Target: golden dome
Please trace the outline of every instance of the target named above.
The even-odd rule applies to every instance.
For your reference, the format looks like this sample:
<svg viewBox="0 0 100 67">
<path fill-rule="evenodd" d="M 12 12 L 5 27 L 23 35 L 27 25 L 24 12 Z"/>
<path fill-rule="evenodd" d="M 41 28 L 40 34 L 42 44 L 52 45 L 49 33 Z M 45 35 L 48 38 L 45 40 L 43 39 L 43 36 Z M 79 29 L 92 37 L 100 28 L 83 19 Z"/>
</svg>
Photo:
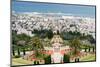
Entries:
<svg viewBox="0 0 100 67">
<path fill-rule="evenodd" d="M 63 41 L 61 37 L 59 36 L 61 35 L 54 35 L 52 39 L 51 38 L 51 43 L 63 43 Z"/>
</svg>

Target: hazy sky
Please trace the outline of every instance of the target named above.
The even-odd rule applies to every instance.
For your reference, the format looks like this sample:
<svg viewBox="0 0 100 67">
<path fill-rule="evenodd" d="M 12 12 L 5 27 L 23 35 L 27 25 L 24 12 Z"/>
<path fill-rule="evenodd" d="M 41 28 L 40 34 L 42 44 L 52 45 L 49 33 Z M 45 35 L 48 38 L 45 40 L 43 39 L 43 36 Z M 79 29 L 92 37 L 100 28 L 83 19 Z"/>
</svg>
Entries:
<svg viewBox="0 0 100 67">
<path fill-rule="evenodd" d="M 78 5 L 62 4 L 58 4 L 48 3 L 43 3 L 31 2 L 27 2 L 13 1 L 12 4 L 12 11 L 19 12 L 36 12 L 47 13 L 51 12 L 49 13 L 64 13 L 78 16 L 82 16 L 95 17 L 95 7 L 93 6 L 83 6 L 81 5 L 82 6 Z"/>
</svg>

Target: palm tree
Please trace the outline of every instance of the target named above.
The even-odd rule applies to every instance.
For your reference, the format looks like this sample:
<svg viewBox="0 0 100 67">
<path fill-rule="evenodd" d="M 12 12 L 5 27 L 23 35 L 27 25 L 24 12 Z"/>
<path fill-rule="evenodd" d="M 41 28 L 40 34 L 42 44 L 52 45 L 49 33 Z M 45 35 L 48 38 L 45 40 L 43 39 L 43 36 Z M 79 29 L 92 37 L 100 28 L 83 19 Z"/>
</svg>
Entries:
<svg viewBox="0 0 100 67">
<path fill-rule="evenodd" d="M 43 48 L 43 46 L 41 40 L 38 38 L 40 37 L 34 36 L 31 40 L 29 44 L 33 47 L 32 48 L 35 52 L 36 58 L 39 54 L 39 53 Z"/>
<path fill-rule="evenodd" d="M 12 40 L 13 38 L 12 42 L 13 46 L 12 44 L 12 51 L 13 55 L 15 55 L 15 51 L 16 49 L 19 57 L 20 55 L 20 51 L 22 48 L 23 52 L 23 56 L 24 55 L 26 54 L 25 49 L 27 45 L 28 41 L 29 43 L 30 38 L 31 37 L 25 34 L 16 34 L 14 31 L 12 34 Z"/>
<path fill-rule="evenodd" d="M 14 57 L 15 55 L 15 51 L 18 47 L 17 48 L 17 43 L 18 39 L 17 35 L 15 31 L 12 31 L 12 52 Z M 19 55 L 19 49 L 17 50 L 18 52 Z"/>
<path fill-rule="evenodd" d="M 81 44 L 78 38 L 71 40 L 70 43 L 70 48 L 71 46 L 74 50 L 74 54 L 77 55 L 78 50 L 80 49 Z"/>
<path fill-rule="evenodd" d="M 20 45 L 23 50 L 23 55 L 26 55 L 25 47 L 26 43 L 26 41 L 22 40 L 20 42 L 19 40 L 17 44 L 19 47 Z"/>
<path fill-rule="evenodd" d="M 13 56 L 15 56 L 15 52 L 14 48 L 15 48 L 13 44 L 12 46 L 12 50 Z"/>
<path fill-rule="evenodd" d="M 20 47 L 18 45 L 17 48 L 18 56 L 20 56 Z"/>
</svg>

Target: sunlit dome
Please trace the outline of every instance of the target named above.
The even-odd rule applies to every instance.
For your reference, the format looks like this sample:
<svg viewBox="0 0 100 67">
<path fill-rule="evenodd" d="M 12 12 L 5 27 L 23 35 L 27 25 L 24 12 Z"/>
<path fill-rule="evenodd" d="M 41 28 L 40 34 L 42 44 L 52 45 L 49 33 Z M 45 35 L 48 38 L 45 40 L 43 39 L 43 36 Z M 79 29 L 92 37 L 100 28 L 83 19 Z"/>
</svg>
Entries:
<svg viewBox="0 0 100 67">
<path fill-rule="evenodd" d="M 52 39 L 51 38 L 51 43 L 63 43 L 63 42 L 62 38 L 58 35 L 54 35 Z"/>
</svg>

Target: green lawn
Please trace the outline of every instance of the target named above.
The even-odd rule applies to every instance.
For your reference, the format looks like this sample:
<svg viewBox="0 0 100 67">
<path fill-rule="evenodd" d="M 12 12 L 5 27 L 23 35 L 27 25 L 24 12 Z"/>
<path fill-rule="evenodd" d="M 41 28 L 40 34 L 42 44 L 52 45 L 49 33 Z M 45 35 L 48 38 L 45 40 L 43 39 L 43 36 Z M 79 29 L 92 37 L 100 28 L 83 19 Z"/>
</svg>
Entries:
<svg viewBox="0 0 100 67">
<path fill-rule="evenodd" d="M 22 65 L 33 64 L 33 62 L 31 61 L 25 60 L 21 58 L 13 58 L 12 61 L 12 65 Z"/>
<path fill-rule="evenodd" d="M 88 54 L 87 56 L 80 58 L 80 61 L 95 61 L 95 54 Z"/>
</svg>

